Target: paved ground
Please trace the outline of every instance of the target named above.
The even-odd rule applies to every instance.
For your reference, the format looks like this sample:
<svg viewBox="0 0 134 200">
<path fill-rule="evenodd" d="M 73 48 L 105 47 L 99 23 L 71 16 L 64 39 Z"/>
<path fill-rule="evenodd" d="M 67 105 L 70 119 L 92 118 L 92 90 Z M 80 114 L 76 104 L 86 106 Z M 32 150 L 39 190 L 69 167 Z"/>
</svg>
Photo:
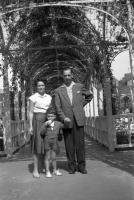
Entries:
<svg viewBox="0 0 134 200">
<path fill-rule="evenodd" d="M 61 169 L 63 176 L 50 179 L 45 178 L 45 174 L 41 174 L 40 179 L 34 179 L 32 176 L 32 171 L 33 167 L 32 158 L 29 149 L 28 145 L 14 156 L 13 158 L 7 160 L 6 158 L 0 158 L 0 200 L 134 200 L 134 150 L 118 151 L 113 153 L 109 153 L 107 149 L 99 145 L 95 142 L 87 140 L 86 143 L 86 155 L 88 175 L 84 175 L 77 173 L 73 175 L 68 174 L 67 170 L 67 166 L 64 147 L 63 143 L 61 143 L 61 153 L 58 158 L 58 164 Z"/>
</svg>

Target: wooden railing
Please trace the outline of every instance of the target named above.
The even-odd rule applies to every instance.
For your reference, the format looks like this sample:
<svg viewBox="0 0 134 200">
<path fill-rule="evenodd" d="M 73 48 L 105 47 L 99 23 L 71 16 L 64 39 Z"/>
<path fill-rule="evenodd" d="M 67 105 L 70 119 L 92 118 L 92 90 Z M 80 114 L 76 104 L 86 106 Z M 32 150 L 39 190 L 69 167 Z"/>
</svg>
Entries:
<svg viewBox="0 0 134 200">
<path fill-rule="evenodd" d="M 114 148 L 134 147 L 134 115 L 132 114 L 125 114 L 121 115 L 113 115 L 112 118 L 113 122 L 110 123 L 114 125 L 113 129 L 115 133 L 115 143 Z M 86 135 L 90 137 L 109 148 L 109 141 L 110 143 L 108 129 L 107 116 L 99 116 L 97 117 L 90 117 L 86 118 L 85 129 L 85 131 Z M 10 122 L 11 132 L 11 144 L 12 152 L 18 148 L 19 148 L 28 142 L 30 138 L 29 137 L 27 129 L 27 122 L 23 120 L 19 120 L 21 121 L 12 121 Z"/>
<path fill-rule="evenodd" d="M 23 120 L 19 120 L 21 121 L 11 121 L 11 145 L 13 150 L 18 148 L 22 146 L 26 143 L 28 142 L 29 138 L 28 132 L 27 129 L 27 122 Z"/>
<path fill-rule="evenodd" d="M 100 116 L 98 117 L 90 117 L 86 118 L 85 128 L 85 132 L 87 135 L 88 136 L 89 136 L 100 143 L 108 147 L 109 146 L 108 137 L 108 133 L 107 118 L 106 116 Z"/>
<path fill-rule="evenodd" d="M 124 114 L 120 115 L 113 115 L 112 118 L 111 125 L 114 128 L 110 129 L 114 132 L 109 132 L 107 120 L 107 116 L 103 116 L 93 117 L 86 118 L 85 128 L 85 132 L 87 136 L 89 136 L 100 143 L 108 147 L 109 149 L 111 139 L 109 138 L 112 137 L 113 137 L 114 143 L 114 149 L 119 148 L 134 147 L 134 114 Z"/>
</svg>

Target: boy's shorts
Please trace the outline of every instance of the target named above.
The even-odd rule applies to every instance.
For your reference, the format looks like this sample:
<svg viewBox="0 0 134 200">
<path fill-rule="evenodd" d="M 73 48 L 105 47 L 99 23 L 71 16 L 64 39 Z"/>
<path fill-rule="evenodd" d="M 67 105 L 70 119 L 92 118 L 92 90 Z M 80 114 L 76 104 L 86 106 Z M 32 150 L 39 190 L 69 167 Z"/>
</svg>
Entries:
<svg viewBox="0 0 134 200">
<path fill-rule="evenodd" d="M 45 150 L 52 150 L 58 153 L 59 149 L 59 147 L 58 143 L 57 138 L 51 138 L 45 137 Z"/>
</svg>

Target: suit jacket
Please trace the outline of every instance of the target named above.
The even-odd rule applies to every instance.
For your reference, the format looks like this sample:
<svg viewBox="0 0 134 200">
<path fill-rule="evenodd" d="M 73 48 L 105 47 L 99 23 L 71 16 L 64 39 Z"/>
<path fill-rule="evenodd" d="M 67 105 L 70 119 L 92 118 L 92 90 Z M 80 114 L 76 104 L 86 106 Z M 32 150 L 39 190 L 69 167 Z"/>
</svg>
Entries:
<svg viewBox="0 0 134 200">
<path fill-rule="evenodd" d="M 56 89 L 55 92 L 55 105 L 58 117 L 59 117 L 60 121 L 64 122 L 64 119 L 67 117 L 71 119 L 71 123 L 69 124 L 67 128 L 72 128 L 73 126 L 73 121 L 75 116 L 76 121 L 78 126 L 84 126 L 85 120 L 85 113 L 83 108 L 87 103 L 91 101 L 92 97 L 92 94 L 88 91 L 90 90 L 86 90 L 83 85 L 79 83 L 75 83 L 73 86 L 72 90 L 73 96 L 73 100 L 72 105 L 69 98 L 69 97 L 67 93 L 67 90 L 65 86 L 63 85 Z M 66 123 L 65 126 L 66 128 Z"/>
</svg>

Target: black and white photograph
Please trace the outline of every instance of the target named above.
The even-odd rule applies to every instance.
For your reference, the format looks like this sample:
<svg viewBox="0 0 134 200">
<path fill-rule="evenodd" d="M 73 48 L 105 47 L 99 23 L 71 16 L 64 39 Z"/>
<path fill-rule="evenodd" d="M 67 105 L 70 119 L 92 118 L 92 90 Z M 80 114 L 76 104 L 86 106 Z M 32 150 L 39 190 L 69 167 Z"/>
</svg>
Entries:
<svg viewBox="0 0 134 200">
<path fill-rule="evenodd" d="M 0 200 L 134 200 L 134 0 L 0 0 Z"/>
</svg>

